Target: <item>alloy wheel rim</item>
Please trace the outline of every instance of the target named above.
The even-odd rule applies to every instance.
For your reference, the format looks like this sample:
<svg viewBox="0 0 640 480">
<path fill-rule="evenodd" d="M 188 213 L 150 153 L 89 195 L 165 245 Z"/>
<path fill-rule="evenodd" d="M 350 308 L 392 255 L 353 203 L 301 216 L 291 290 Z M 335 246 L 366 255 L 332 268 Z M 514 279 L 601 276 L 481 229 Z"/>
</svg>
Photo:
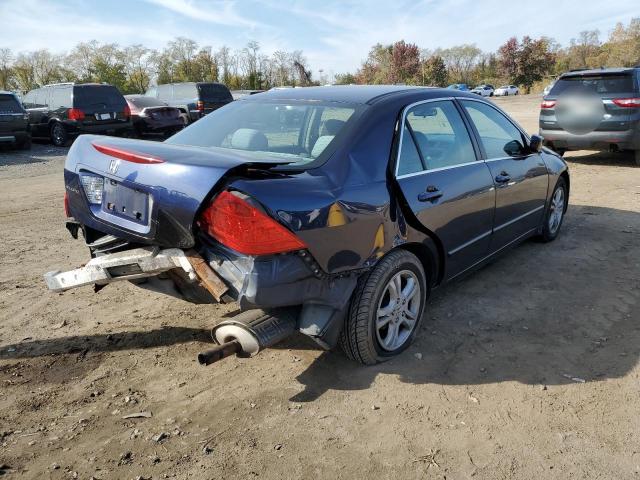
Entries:
<svg viewBox="0 0 640 480">
<path fill-rule="evenodd" d="M 62 128 L 60 125 L 55 125 L 53 131 L 54 138 L 57 143 L 61 143 L 63 139 L 63 135 Z"/>
<path fill-rule="evenodd" d="M 394 275 L 387 283 L 380 299 L 376 313 L 375 324 L 376 337 L 382 349 L 389 351 L 393 351 L 403 346 L 409 339 L 417 323 L 420 309 L 421 299 L 420 283 L 415 273 L 409 270 L 402 270 Z"/>
<path fill-rule="evenodd" d="M 558 188 L 554 194 L 551 204 L 551 209 L 548 222 L 549 230 L 551 234 L 555 234 L 559 227 L 561 222 L 564 211 L 564 191 L 562 188 Z"/>
</svg>

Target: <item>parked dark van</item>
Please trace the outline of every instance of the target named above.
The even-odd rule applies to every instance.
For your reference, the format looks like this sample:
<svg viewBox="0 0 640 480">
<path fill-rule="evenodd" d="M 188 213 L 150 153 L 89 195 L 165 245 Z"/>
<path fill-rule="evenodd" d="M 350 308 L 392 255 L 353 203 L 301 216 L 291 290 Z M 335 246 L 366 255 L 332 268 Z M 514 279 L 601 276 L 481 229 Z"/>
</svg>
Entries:
<svg viewBox="0 0 640 480">
<path fill-rule="evenodd" d="M 207 114 L 233 101 L 232 95 L 229 89 L 223 84 L 211 82 L 184 82 L 180 83 L 163 84 L 149 88 L 145 95 L 159 99 L 171 106 L 176 107 L 183 111 L 188 117 L 189 122 L 193 122 Z"/>
<path fill-rule="evenodd" d="M 89 84 L 60 83 L 47 85 L 29 92 L 24 98 L 24 105 L 29 113 L 33 137 L 49 138 L 55 146 L 64 146 L 71 142 L 76 136 L 83 133 L 113 135 L 131 135 L 132 127 L 130 110 L 123 96 L 113 85 L 93 83 Z"/>
<path fill-rule="evenodd" d="M 0 144 L 9 144 L 14 145 L 19 148 L 28 149 L 31 147 L 31 138 L 29 122 L 29 116 L 23 107 L 18 98 L 14 93 L 4 91 L 0 91 Z"/>
</svg>

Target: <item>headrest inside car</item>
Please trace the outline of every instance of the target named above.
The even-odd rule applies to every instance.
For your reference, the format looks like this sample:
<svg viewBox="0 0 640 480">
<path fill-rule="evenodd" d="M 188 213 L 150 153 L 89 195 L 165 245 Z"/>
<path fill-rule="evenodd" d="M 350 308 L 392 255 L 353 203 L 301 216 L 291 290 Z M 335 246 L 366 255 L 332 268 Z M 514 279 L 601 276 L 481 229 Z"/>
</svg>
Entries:
<svg viewBox="0 0 640 480">
<path fill-rule="evenodd" d="M 242 128 L 235 131 L 231 140 L 231 147 L 236 149 L 256 151 L 268 151 L 268 141 L 265 135 L 261 132 L 254 129 Z"/>
</svg>

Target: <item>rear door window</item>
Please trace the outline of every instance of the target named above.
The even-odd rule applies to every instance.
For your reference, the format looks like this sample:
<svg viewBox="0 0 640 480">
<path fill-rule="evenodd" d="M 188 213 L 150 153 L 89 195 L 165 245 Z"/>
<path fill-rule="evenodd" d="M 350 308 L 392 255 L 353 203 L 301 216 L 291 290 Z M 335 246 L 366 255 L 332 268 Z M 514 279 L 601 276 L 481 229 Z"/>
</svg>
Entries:
<svg viewBox="0 0 640 480">
<path fill-rule="evenodd" d="M 173 87 L 173 99 L 193 99 L 197 98 L 197 90 L 195 84 L 175 84 Z"/>
<path fill-rule="evenodd" d="M 451 101 L 438 101 L 416 105 L 409 110 L 406 115 L 398 169 L 398 176 L 417 172 L 424 169 L 431 170 L 455 166 L 476 160 L 475 152 L 468 132 L 459 112 Z M 412 148 L 412 140 L 415 144 Z"/>
<path fill-rule="evenodd" d="M 611 94 L 618 94 L 633 93 L 635 90 L 634 86 L 633 75 L 629 74 L 606 74 L 562 77 L 558 80 L 550 91 L 550 95 L 559 95 L 570 90 L 579 90 L 602 95 Z"/>
<path fill-rule="evenodd" d="M 162 85 L 157 86 L 157 97 L 159 98 L 168 100 L 173 98 L 172 97 L 173 85 L 171 84 L 166 84 Z"/>
<path fill-rule="evenodd" d="M 71 107 L 71 87 L 58 87 L 52 89 L 51 94 L 50 106 L 52 110 L 56 110 L 59 108 L 66 108 Z"/>
<path fill-rule="evenodd" d="M 22 113 L 23 110 L 19 102 L 14 95 L 10 95 L 4 94 L 0 94 L 0 114 Z"/>
<path fill-rule="evenodd" d="M 74 87 L 74 106 L 81 108 L 105 108 L 108 110 L 121 111 L 126 104 L 123 96 L 115 87 L 108 85 L 87 85 L 83 86 L 78 86 Z"/>
</svg>

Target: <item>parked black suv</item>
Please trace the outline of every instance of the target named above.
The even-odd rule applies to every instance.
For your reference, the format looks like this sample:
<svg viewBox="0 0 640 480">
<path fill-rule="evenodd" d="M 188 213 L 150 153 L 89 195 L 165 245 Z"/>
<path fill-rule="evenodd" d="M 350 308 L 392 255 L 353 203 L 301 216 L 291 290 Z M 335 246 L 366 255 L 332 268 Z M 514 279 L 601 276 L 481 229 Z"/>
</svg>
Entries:
<svg viewBox="0 0 640 480">
<path fill-rule="evenodd" d="M 640 67 L 572 71 L 561 75 L 542 102 L 539 121 L 540 133 L 544 138 L 546 144 L 561 154 L 568 150 L 587 149 L 634 150 L 636 164 L 640 167 Z"/>
<path fill-rule="evenodd" d="M 113 86 L 106 84 L 85 84 L 61 83 L 49 85 L 30 91 L 24 98 L 24 104 L 30 116 L 32 137 L 49 138 L 54 145 L 63 146 L 67 144 L 78 135 L 82 133 L 116 135 L 130 135 L 132 131 L 131 117 L 129 108 L 122 94 Z"/>
<path fill-rule="evenodd" d="M 186 82 L 180 83 L 163 84 L 149 88 L 145 95 L 149 96 L 162 100 L 170 106 L 179 108 L 183 113 L 187 114 L 189 122 L 193 122 L 207 114 L 233 101 L 232 95 L 229 89 L 223 84 L 211 82 Z"/>
<path fill-rule="evenodd" d="M 10 92 L 0 91 L 0 144 L 4 144 L 8 143 L 16 146 L 19 148 L 29 149 L 31 146 L 31 138 L 29 122 L 29 116 L 23 107 L 16 95 Z"/>
</svg>

